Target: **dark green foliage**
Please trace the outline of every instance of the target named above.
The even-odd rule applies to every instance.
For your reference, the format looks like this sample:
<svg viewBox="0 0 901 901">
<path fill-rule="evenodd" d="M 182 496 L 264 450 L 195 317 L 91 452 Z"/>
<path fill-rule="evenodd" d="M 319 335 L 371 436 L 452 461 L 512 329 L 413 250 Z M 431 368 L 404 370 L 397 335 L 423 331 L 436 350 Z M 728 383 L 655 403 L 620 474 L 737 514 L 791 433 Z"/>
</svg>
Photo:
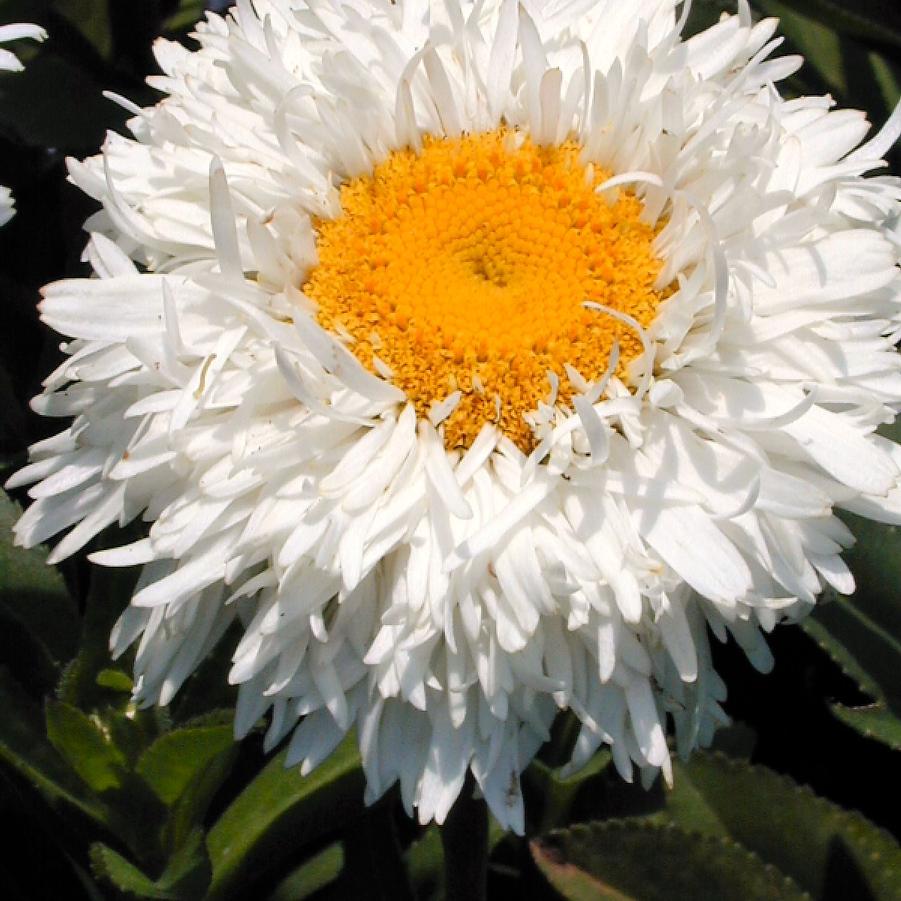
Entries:
<svg viewBox="0 0 901 901">
<path fill-rule="evenodd" d="M 248 881 L 258 873 L 293 858 L 296 845 L 317 840 L 362 814 L 363 778 L 354 736 L 350 735 L 325 762 L 305 779 L 294 769 L 285 769 L 284 753 L 277 755 L 233 802 L 209 831 L 207 842 L 213 867 L 212 897 L 225 897 L 244 881 Z"/>
<path fill-rule="evenodd" d="M 12 526 L 21 513 L 20 507 L 3 494 L 0 498 L 0 532 L 3 536 L 0 546 L 0 649 L 3 661 L 16 672 L 26 674 L 44 690 L 53 689 L 57 665 L 73 657 L 77 649 L 78 619 L 77 610 L 58 571 L 46 565 L 46 551 L 38 550 L 30 554 L 22 554 L 12 547 L 9 537 Z"/>
<path fill-rule="evenodd" d="M 552 832 L 532 843 L 532 855 L 553 886 L 567 898 L 593 897 L 585 893 L 606 885 L 610 897 L 669 898 L 743 899 L 748 898 L 895 898 L 901 896 L 901 849 L 892 837 L 855 812 L 845 810 L 773 771 L 719 754 L 697 752 L 688 763 L 675 766 L 674 787 L 650 796 L 654 809 L 629 819 L 610 819 Z M 610 816 L 616 805 L 601 803 L 595 813 Z"/>
<path fill-rule="evenodd" d="M 807 897 L 792 880 L 729 838 L 692 834 L 677 827 L 625 821 L 609 821 L 577 825 L 534 842 L 532 848 L 535 859 L 550 883 L 563 897 L 577 901 L 601 898 L 622 901 L 627 898 L 640 898 L 644 901 L 744 901 L 751 898 L 766 898 L 775 901 L 798 901 Z"/>
<path fill-rule="evenodd" d="M 665 808 L 660 818 L 701 834 L 732 839 L 785 873 L 814 898 L 836 897 L 832 894 L 843 879 L 847 896 L 890 898 L 901 892 L 901 850 L 893 838 L 857 813 L 843 809 L 770 770 L 717 754 L 697 753 L 687 764 L 677 765 L 673 790 L 667 793 Z"/>
<path fill-rule="evenodd" d="M 860 688 L 871 700 L 867 704 L 851 706 L 834 702 L 831 709 L 840 720 L 865 735 L 884 743 L 896 751 L 901 750 L 901 607 L 898 601 L 897 587 L 901 580 L 901 531 L 896 527 L 887 527 L 846 513 L 845 518 L 857 538 L 857 545 L 846 554 L 859 588 L 851 598 L 833 596 L 802 624 L 804 629 Z M 895 440 L 901 439 L 901 429 L 896 425 L 885 434 Z"/>
</svg>

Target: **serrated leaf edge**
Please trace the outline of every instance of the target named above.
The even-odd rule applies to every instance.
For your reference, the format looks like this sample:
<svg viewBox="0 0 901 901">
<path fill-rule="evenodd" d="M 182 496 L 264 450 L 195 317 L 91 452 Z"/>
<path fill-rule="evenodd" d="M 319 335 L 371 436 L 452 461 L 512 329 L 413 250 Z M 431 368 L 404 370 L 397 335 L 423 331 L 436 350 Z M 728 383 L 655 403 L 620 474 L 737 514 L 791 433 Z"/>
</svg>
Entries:
<svg viewBox="0 0 901 901">
<path fill-rule="evenodd" d="M 743 769 L 778 783 L 797 794 L 806 796 L 826 814 L 855 821 L 854 825 L 864 827 L 865 833 L 855 836 L 868 853 L 879 850 L 872 847 L 871 836 L 874 834 L 897 848 L 899 844 L 895 837 L 887 830 L 870 820 L 858 810 L 845 808 L 816 793 L 809 785 L 797 782 L 790 777 L 767 767 L 748 763 L 728 756 L 718 751 L 698 751 L 694 756 L 711 759 L 734 771 Z M 883 875 L 890 878 L 894 871 L 883 862 L 879 862 L 878 869 Z M 875 864 L 871 853 L 870 860 Z"/>
<path fill-rule="evenodd" d="M 569 833 L 575 835 L 584 834 L 586 838 L 598 832 L 614 833 L 618 832 L 641 831 L 652 833 L 668 832 L 684 836 L 691 841 L 715 845 L 741 853 L 750 861 L 760 866 L 770 875 L 781 880 L 785 888 L 795 891 L 800 897 L 811 898 L 810 894 L 802 889 L 793 878 L 773 864 L 762 859 L 758 854 L 730 836 L 716 836 L 693 830 L 687 830 L 673 822 L 653 822 L 639 818 L 615 818 L 607 820 L 579 823 L 560 829 L 556 829 L 530 842 L 530 850 L 534 844 L 544 848 L 544 839 Z"/>
<path fill-rule="evenodd" d="M 101 842 L 93 842 L 89 850 L 89 860 L 91 872 L 98 881 L 104 882 L 112 886 L 121 894 L 131 898 L 144 899 L 159 899 L 159 901 L 167 901 L 176 897 L 168 892 L 157 887 L 154 881 L 139 868 L 125 857 L 107 845 Z M 111 854 L 119 857 L 145 879 L 155 890 L 151 893 L 137 891 L 123 887 L 112 874 L 108 858 Z"/>
<path fill-rule="evenodd" d="M 885 712 L 893 716 L 893 712 L 884 700 L 876 700 L 869 704 L 856 706 L 844 704 L 840 702 L 834 702 L 830 703 L 830 709 L 843 725 L 854 730 L 866 738 L 878 742 L 893 751 L 901 751 L 901 741 L 893 741 L 880 735 L 876 735 L 871 729 L 858 727 L 848 722 L 835 712 L 840 711 L 850 713 Z"/>
</svg>

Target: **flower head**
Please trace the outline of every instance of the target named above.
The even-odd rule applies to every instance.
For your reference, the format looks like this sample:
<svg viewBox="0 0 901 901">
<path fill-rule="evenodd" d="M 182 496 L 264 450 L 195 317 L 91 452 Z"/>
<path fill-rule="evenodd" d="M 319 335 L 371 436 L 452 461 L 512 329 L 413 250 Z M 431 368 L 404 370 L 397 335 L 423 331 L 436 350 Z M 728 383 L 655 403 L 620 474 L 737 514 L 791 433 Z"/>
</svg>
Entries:
<svg viewBox="0 0 901 901">
<path fill-rule="evenodd" d="M 901 523 L 901 450 L 874 433 L 901 404 L 899 181 L 870 176 L 901 129 L 901 114 L 860 148 L 869 126 L 860 112 L 832 111 L 829 97 L 783 99 L 774 85 L 801 64 L 796 57 L 773 58 L 775 21 L 752 22 L 747 5 L 689 41 L 679 36 L 687 10 L 668 0 L 629 4 L 481 2 L 258 0 L 198 25 L 199 51 L 158 43 L 160 104 L 134 112 L 130 138 L 110 134 L 101 156 L 71 165 L 71 179 L 100 202 L 87 252 L 97 277 L 53 283 L 44 290 L 43 320 L 73 340 L 35 409 L 76 419 L 69 429 L 37 446 L 13 484 L 36 483 L 17 538 L 31 545 L 72 526 L 51 555 L 59 561 L 109 525 L 144 515 L 148 538 L 92 557 L 106 566 L 144 566 L 135 595 L 111 636 L 115 654 L 136 642 L 137 698 L 164 705 L 236 618 L 243 628 L 230 678 L 240 686 L 236 731 L 243 735 L 271 708 L 268 747 L 291 735 L 287 759 L 308 772 L 356 726 L 371 800 L 399 780 L 404 801 L 425 822 L 443 819 L 471 771 L 499 821 L 523 829 L 519 776 L 565 707 L 583 723 L 571 764 L 575 769 L 606 742 L 621 773 L 671 771 L 665 724 L 671 718 L 681 753 L 711 740 L 726 688 L 711 667 L 708 633 L 733 636 L 760 670 L 772 663 L 762 632 L 807 614 L 826 584 L 850 593 L 854 583 L 839 553 L 853 539 L 834 508 Z"/>
<path fill-rule="evenodd" d="M 36 25 L 19 23 L 0 26 L 0 45 L 22 39 L 31 39 L 42 41 L 46 39 L 47 35 L 44 29 Z M 10 191 L 7 187 L 0 185 L 0 226 L 6 224 L 15 214 L 14 200 Z M 0 47 L 0 71 L 20 72 L 24 68 L 18 58 L 10 51 Z"/>
</svg>

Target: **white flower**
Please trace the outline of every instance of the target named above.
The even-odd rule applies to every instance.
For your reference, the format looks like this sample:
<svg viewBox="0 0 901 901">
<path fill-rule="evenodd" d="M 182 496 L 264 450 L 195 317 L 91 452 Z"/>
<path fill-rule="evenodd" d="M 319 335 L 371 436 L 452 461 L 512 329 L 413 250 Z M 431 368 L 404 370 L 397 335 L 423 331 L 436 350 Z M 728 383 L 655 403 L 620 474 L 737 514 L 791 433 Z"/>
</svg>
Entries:
<svg viewBox="0 0 901 901">
<path fill-rule="evenodd" d="M 45 30 L 39 26 L 25 23 L 16 23 L 0 26 L 0 44 L 8 43 L 13 41 L 27 39 L 42 41 L 48 37 Z M 20 72 L 24 68 L 21 62 L 11 51 L 0 48 L 0 71 Z"/>
<path fill-rule="evenodd" d="M 15 201 L 9 188 L 0 184 L 0 226 L 4 225 L 14 217 L 15 213 Z"/>
<path fill-rule="evenodd" d="M 783 100 L 773 84 L 799 68 L 798 57 L 773 58 L 775 20 L 753 24 L 747 7 L 684 42 L 674 0 L 440 3 L 241 0 L 228 20 L 211 15 L 198 27 L 199 51 L 158 42 L 160 104 L 134 113 L 131 139 L 111 134 L 100 156 L 71 165 L 71 179 L 104 206 L 88 223 L 95 279 L 65 280 L 44 289 L 43 320 L 73 341 L 34 409 L 76 420 L 61 435 L 38 444 L 12 485 L 36 482 L 16 536 L 28 546 L 69 530 L 51 555 L 58 562 L 108 526 L 144 515 L 150 537 L 92 557 L 106 566 L 143 566 L 136 594 L 111 636 L 116 655 L 137 641 L 137 699 L 164 705 L 236 617 L 243 627 L 230 680 L 240 685 L 236 732 L 242 736 L 271 708 L 268 748 L 291 734 L 287 759 L 309 772 L 355 725 L 372 801 L 399 779 L 405 805 L 441 823 L 471 770 L 498 820 L 523 830 L 519 775 L 543 741 L 558 709 L 570 708 L 583 724 L 571 765 L 575 769 L 606 742 L 621 773 L 671 771 L 665 724 L 672 718 L 680 753 L 707 742 L 724 717 L 725 686 L 712 669 L 707 635 L 733 636 L 761 671 L 772 664 L 762 632 L 807 614 L 826 583 L 849 593 L 854 583 L 839 553 L 853 539 L 833 508 L 901 523 L 900 449 L 874 433 L 901 404 L 898 179 L 869 177 L 901 130 L 901 112 L 871 141 L 855 150 L 869 128 L 861 112 L 833 111 L 830 97 Z"/>
<path fill-rule="evenodd" d="M 44 29 L 36 25 L 20 23 L 0 26 L 0 44 L 22 39 L 31 39 L 42 41 L 46 39 L 47 35 Z M 0 185 L 0 226 L 5 225 L 15 214 L 14 200 L 8 187 Z M 24 68 L 16 56 L 11 52 L 0 47 L 0 71 L 20 72 Z"/>
</svg>

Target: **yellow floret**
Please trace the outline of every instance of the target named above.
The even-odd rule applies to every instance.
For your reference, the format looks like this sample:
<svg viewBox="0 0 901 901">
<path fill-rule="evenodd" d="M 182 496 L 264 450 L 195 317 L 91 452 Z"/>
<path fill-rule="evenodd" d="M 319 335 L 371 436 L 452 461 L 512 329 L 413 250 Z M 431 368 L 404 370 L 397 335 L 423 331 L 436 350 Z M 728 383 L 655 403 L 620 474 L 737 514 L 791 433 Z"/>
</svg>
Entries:
<svg viewBox="0 0 901 901">
<path fill-rule="evenodd" d="M 621 368 L 643 351 L 636 333 L 614 318 L 582 305 L 588 299 L 620 311 L 649 326 L 662 296 L 654 286 L 662 265 L 651 251 L 656 229 L 641 220 L 642 203 L 625 191 L 613 203 L 595 190 L 611 173 L 580 163 L 580 145 L 571 141 L 555 147 L 541 147 L 507 129 L 453 139 L 425 138 L 423 151 L 396 150 L 369 175 L 353 179 L 341 188 L 342 213 L 337 219 L 316 221 L 318 261 L 302 290 L 316 303 L 318 320 L 326 330 L 352 335 L 351 350 L 366 367 L 377 372 L 374 355 L 390 369 L 392 381 L 406 393 L 422 418 L 452 391 L 462 391 L 462 399 L 443 426 L 446 447 L 468 447 L 486 422 L 493 422 L 525 452 L 535 445 L 531 428 L 523 417 L 550 394 L 549 370 L 560 376 L 558 403 L 567 404 L 575 390 L 565 376 L 564 363 L 572 365 L 589 381 L 603 375 L 614 340 L 620 342 Z"/>
</svg>

